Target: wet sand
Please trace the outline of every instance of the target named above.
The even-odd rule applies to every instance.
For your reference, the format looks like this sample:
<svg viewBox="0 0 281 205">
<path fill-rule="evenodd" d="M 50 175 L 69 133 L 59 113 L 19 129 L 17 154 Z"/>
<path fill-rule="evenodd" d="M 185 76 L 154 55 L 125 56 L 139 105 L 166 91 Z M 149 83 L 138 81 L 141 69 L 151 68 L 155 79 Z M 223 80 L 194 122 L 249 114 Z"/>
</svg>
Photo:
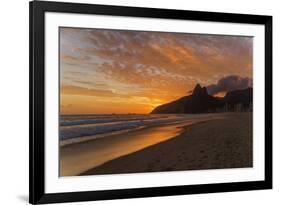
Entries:
<svg viewBox="0 0 281 205">
<path fill-rule="evenodd" d="M 166 138 L 161 142 L 124 156 L 121 156 L 91 169 L 81 174 L 82 175 L 113 174 L 130 173 L 153 172 L 170 171 L 193 170 L 231 168 L 253 167 L 252 144 L 252 113 L 233 113 L 228 115 L 223 119 L 216 119 L 202 122 L 187 126 L 177 136 L 170 139 Z"/>
<path fill-rule="evenodd" d="M 127 155 L 140 150 L 149 146 L 165 141 L 178 135 L 184 126 L 197 122 L 195 121 L 191 122 L 182 122 L 173 124 L 169 124 L 158 126 L 153 126 L 130 132 L 112 136 L 92 140 L 83 142 L 66 145 L 60 147 L 60 176 L 72 176 L 77 175 L 90 169 L 98 166 L 108 161 L 112 160 L 121 156 Z"/>
</svg>

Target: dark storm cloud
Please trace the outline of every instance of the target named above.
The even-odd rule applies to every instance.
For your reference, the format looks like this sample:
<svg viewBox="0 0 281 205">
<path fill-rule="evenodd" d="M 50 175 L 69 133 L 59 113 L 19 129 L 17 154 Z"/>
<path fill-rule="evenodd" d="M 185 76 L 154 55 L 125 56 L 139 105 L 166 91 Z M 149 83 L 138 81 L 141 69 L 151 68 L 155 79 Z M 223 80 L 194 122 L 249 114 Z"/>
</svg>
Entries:
<svg viewBox="0 0 281 205">
<path fill-rule="evenodd" d="M 216 94 L 220 92 L 226 92 L 234 90 L 239 90 L 244 89 L 250 87 L 252 87 L 252 79 L 247 77 L 242 77 L 235 75 L 232 75 L 221 78 L 217 83 L 218 84 L 214 84 L 207 86 L 207 90 L 210 95 L 212 95 Z"/>
</svg>

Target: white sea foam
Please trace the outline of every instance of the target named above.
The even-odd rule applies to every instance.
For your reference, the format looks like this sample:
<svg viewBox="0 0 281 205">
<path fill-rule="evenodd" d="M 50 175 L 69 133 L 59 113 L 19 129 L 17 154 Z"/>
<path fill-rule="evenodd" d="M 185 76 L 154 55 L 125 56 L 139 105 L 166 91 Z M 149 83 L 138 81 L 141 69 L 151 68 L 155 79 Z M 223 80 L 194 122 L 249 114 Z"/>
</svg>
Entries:
<svg viewBox="0 0 281 205">
<path fill-rule="evenodd" d="M 191 122 L 195 120 L 202 119 L 208 119 L 221 116 L 221 114 L 216 115 L 212 114 L 206 114 L 186 115 L 182 114 L 176 115 L 131 115 L 117 115 L 114 114 L 110 115 L 67 115 L 61 116 L 60 121 L 60 140 L 62 144 L 66 144 L 83 140 L 84 139 L 93 139 L 108 136 L 146 127 L 151 126 L 157 125 L 178 123 L 185 122 Z"/>
<path fill-rule="evenodd" d="M 81 116 L 63 116 L 61 122 L 60 121 L 60 126 L 65 126 L 80 125 L 87 124 L 106 123 L 116 122 L 125 121 L 140 120 L 155 119 L 167 117 L 167 116 L 144 115 L 99 115 L 98 116 L 90 115 L 88 115 L 84 116 L 79 115 Z"/>
</svg>

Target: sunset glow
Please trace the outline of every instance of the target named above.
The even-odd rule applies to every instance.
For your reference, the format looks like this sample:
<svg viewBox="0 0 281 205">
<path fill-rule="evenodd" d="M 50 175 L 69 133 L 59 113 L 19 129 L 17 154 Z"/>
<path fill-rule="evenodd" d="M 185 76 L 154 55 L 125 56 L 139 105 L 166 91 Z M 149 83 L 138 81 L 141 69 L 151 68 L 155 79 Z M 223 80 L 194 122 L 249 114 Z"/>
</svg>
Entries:
<svg viewBox="0 0 281 205">
<path fill-rule="evenodd" d="M 188 94 L 197 83 L 208 87 L 212 95 L 224 96 L 227 91 L 231 90 L 231 86 L 247 86 L 251 84 L 253 67 L 252 58 L 253 41 L 252 37 L 246 37 L 174 33 L 130 31 L 95 29 L 65 28 L 60 28 L 60 110 L 62 114 L 90 114 L 133 113 L 148 113 L 157 106 L 177 99 Z M 234 83 L 219 88 L 215 86 L 220 81 L 222 86 L 229 79 Z"/>
</svg>

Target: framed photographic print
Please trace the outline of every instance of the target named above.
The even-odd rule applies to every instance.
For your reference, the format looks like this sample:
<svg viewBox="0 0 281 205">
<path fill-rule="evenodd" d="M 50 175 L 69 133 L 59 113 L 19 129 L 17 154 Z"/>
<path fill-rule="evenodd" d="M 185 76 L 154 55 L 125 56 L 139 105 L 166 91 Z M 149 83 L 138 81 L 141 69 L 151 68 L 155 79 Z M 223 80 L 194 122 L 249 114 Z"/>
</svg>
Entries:
<svg viewBox="0 0 281 205">
<path fill-rule="evenodd" d="M 272 188 L 272 16 L 161 9 L 34 1 L 30 5 L 30 204 L 144 197 L 251 190 Z"/>
</svg>

